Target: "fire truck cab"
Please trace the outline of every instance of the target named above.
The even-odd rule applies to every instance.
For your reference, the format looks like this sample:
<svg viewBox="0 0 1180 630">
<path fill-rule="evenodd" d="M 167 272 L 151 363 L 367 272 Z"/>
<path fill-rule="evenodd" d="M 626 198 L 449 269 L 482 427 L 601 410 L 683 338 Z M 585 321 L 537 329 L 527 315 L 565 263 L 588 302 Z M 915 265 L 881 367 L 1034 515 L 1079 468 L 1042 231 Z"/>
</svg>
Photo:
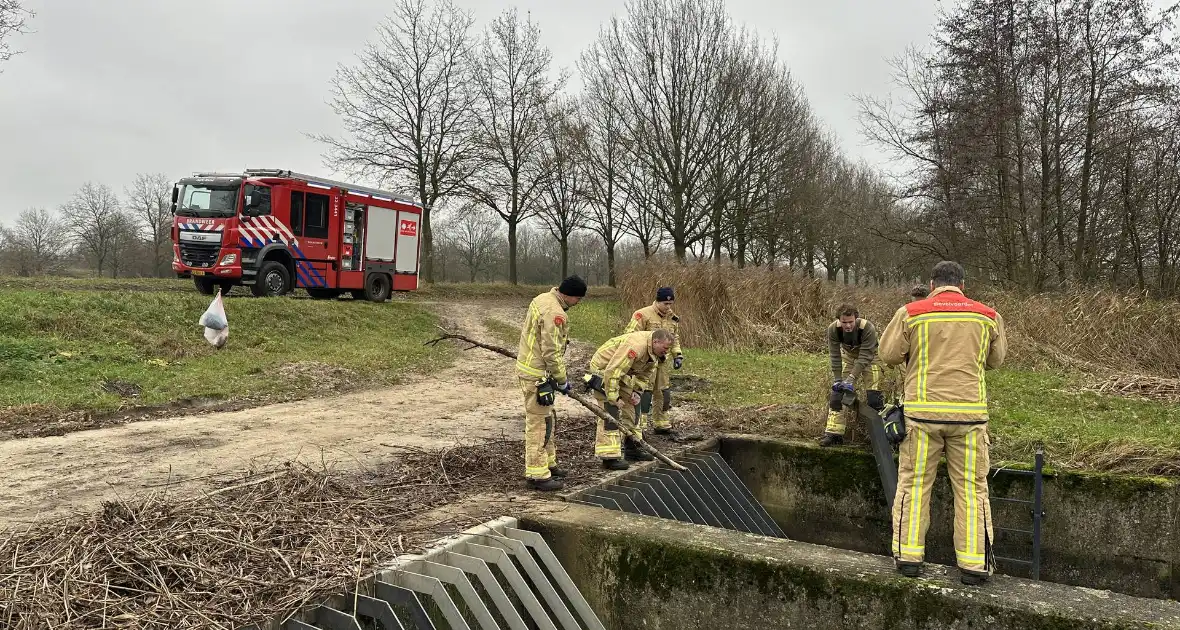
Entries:
<svg viewBox="0 0 1180 630">
<path fill-rule="evenodd" d="M 313 298 L 330 299 L 349 292 L 356 299 L 385 302 L 393 291 L 409 291 L 418 289 L 421 204 L 393 193 L 278 169 L 248 169 L 243 173 L 198 173 L 178 181 L 174 187 L 172 204 L 174 260 L 171 266 L 179 278 L 192 278 L 198 291 L 212 295 L 219 287 L 224 295 L 235 285 L 249 286 L 255 296 L 279 296 L 301 287 Z"/>
</svg>

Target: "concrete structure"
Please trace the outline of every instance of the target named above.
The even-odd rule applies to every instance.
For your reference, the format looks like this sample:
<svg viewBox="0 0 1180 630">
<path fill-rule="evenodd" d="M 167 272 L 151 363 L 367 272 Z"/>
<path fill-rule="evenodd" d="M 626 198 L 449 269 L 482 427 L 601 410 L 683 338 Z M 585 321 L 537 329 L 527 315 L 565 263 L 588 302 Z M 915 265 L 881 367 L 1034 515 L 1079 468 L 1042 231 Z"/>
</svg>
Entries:
<svg viewBox="0 0 1180 630">
<path fill-rule="evenodd" d="M 541 533 L 606 627 L 614 630 L 724 628 L 735 630 L 775 628 L 833 629 L 838 628 L 971 630 L 1180 628 L 1180 603 L 999 576 L 982 588 L 962 587 L 955 573 L 933 566 L 925 579 L 904 579 L 896 574 L 889 558 L 856 552 L 571 504 L 561 513 L 521 517 L 521 527 Z"/>
</svg>

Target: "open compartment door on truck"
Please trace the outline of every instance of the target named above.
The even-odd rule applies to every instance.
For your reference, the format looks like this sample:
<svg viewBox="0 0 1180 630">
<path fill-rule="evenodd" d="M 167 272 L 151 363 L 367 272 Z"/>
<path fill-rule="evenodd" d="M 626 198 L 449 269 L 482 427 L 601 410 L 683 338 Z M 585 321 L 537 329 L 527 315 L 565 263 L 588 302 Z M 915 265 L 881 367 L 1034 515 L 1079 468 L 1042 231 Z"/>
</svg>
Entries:
<svg viewBox="0 0 1180 630">
<path fill-rule="evenodd" d="M 369 260 L 388 262 L 394 262 L 398 236 L 398 212 L 392 209 L 369 205 L 367 227 L 363 236 L 365 242 L 364 257 Z"/>
<path fill-rule="evenodd" d="M 400 210 L 397 234 L 397 244 L 396 248 L 397 254 L 395 269 L 396 273 L 414 274 L 418 273 L 420 214 Z"/>
</svg>

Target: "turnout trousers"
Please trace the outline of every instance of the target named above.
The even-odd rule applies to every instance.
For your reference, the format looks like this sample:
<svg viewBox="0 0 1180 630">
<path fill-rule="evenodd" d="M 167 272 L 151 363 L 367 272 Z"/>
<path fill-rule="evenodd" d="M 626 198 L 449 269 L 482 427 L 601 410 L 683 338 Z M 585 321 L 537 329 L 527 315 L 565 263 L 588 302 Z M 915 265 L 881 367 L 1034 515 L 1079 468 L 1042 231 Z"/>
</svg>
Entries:
<svg viewBox="0 0 1180 630">
<path fill-rule="evenodd" d="M 908 433 L 899 450 L 899 477 L 893 508 L 893 527 L 892 550 L 894 558 L 899 562 L 920 563 L 924 561 L 924 541 L 929 525 L 931 496 L 940 458 L 945 453 L 950 481 L 954 495 L 954 541 L 957 563 L 961 569 L 978 574 L 991 574 L 994 563 L 991 546 L 994 539 L 987 479 L 989 468 L 989 439 L 986 424 L 929 423 L 907 418 Z"/>
<path fill-rule="evenodd" d="M 608 422 L 599 417 L 597 424 L 595 440 L 595 455 L 601 459 L 617 459 L 622 457 L 622 438 L 619 428 L 620 424 L 631 430 L 638 437 L 642 440 L 642 430 L 637 424 L 636 407 L 630 404 L 633 390 L 620 386 L 619 406 L 609 405 L 606 401 L 605 395 L 598 391 L 593 391 L 596 402 L 614 419 Z"/>
<path fill-rule="evenodd" d="M 557 465 L 555 437 L 555 420 L 554 407 L 540 405 L 537 401 L 537 385 L 535 379 L 527 379 L 521 378 L 519 382 L 524 397 L 525 413 L 525 478 L 541 480 L 550 478 L 551 474 L 549 468 Z"/>
<path fill-rule="evenodd" d="M 874 361 L 866 372 L 862 373 L 854 384 L 858 400 L 864 400 L 863 396 L 869 391 L 880 391 L 882 386 L 883 370 L 878 361 Z M 854 421 L 857 413 L 855 405 L 845 407 L 840 411 L 828 410 L 827 422 L 825 428 L 825 432 L 841 435 L 845 435 L 847 420 L 851 417 Z M 843 351 L 843 370 L 847 374 L 851 369 L 857 358 Z"/>
</svg>

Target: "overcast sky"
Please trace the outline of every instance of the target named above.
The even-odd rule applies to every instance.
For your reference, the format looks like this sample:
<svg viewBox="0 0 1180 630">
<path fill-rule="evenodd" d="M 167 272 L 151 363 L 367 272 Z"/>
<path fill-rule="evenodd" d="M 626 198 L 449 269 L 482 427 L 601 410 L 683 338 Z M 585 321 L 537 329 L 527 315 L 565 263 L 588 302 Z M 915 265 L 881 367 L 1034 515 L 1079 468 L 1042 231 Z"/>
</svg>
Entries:
<svg viewBox="0 0 1180 630">
<path fill-rule="evenodd" d="M 0 68 L 0 222 L 10 222 L 24 207 L 58 207 L 86 180 L 106 183 L 120 194 L 137 172 L 163 172 L 176 179 L 198 170 L 239 170 L 247 167 L 286 168 L 333 177 L 322 165 L 322 148 L 304 134 L 339 132 L 339 122 L 328 105 L 329 82 L 338 63 L 350 63 L 392 4 L 387 0 L 25 0 L 38 14 L 29 24 L 35 32 L 13 38 L 13 46 L 25 52 Z M 852 93 L 886 94 L 890 88 L 887 60 L 913 42 L 924 46 L 935 19 L 938 0 L 728 0 L 731 16 L 780 41 L 780 53 L 802 85 L 819 117 L 840 137 L 847 152 L 879 164 L 883 156 L 860 139 Z M 625 0 L 456 0 L 476 13 L 481 26 L 513 3 L 536 19 L 557 65 L 570 67 L 609 16 L 622 10 Z"/>
</svg>

